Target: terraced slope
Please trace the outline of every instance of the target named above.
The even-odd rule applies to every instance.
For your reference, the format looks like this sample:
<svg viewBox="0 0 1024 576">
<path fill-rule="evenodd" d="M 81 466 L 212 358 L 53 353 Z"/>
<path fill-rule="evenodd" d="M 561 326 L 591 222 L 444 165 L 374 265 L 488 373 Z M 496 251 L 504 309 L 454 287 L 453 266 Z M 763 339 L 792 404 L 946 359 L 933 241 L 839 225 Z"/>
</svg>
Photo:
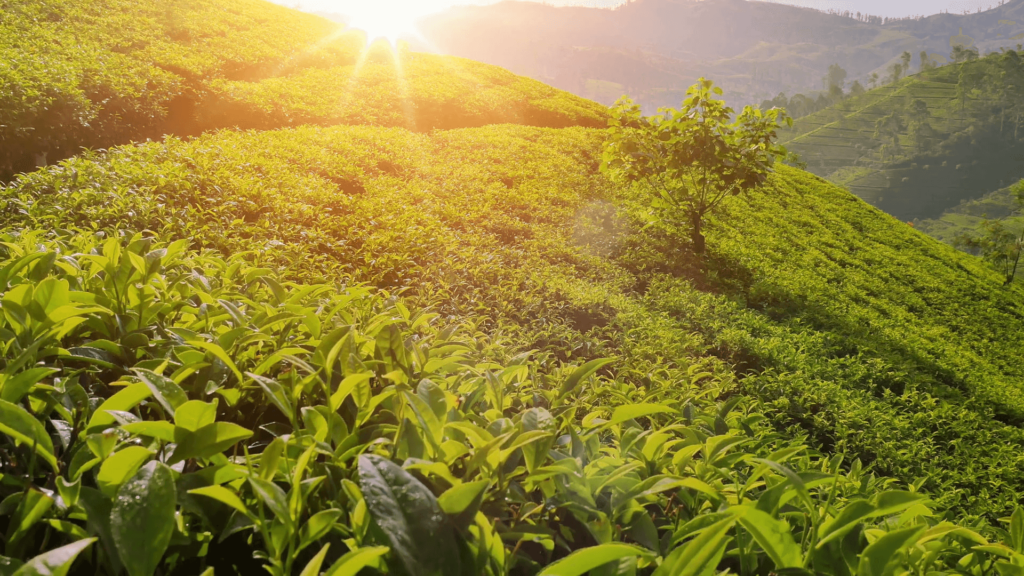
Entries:
<svg viewBox="0 0 1024 576">
<path fill-rule="evenodd" d="M 1008 187 L 985 195 L 978 199 L 963 203 L 945 212 L 939 218 L 920 221 L 916 225 L 919 230 L 944 242 L 952 244 L 962 235 L 978 237 L 983 236 L 982 223 L 987 220 L 1003 220 L 1010 230 L 1019 230 L 1024 224 L 1024 218 L 1015 215 L 1017 206 L 1014 194 Z"/>
<path fill-rule="evenodd" d="M 878 472 L 907 483 L 923 479 L 923 488 L 958 515 L 996 520 L 1023 495 L 1024 363 L 1017 352 L 1024 346 L 1024 291 L 1003 288 L 997 275 L 978 261 L 922 234 L 809 173 L 782 167 L 767 193 L 733 207 L 730 218 L 709 230 L 710 260 L 704 265 L 690 254 L 684 231 L 641 227 L 644 199 L 611 186 L 598 170 L 602 131 L 501 126 L 420 134 L 404 130 L 367 127 L 302 128 L 264 133 L 226 133 L 115 150 L 78 159 L 25 176 L 3 191 L 1 226 L 7 229 L 149 230 L 231 253 L 251 250 L 259 266 L 288 269 L 291 279 L 363 283 L 401 290 L 418 305 L 430 306 L 450 322 L 462 322 L 524 350 L 534 349 L 555 361 L 617 356 L 617 373 L 641 376 L 667 370 L 707 370 L 751 398 L 789 437 L 806 435 L 821 449 L 873 464 Z"/>
<path fill-rule="evenodd" d="M 1 0 L 0 5 L 0 178 L 76 154 L 78 150 L 160 138 L 165 134 L 188 136 L 220 128 L 276 128 L 300 124 L 368 124 L 425 130 L 509 122 L 553 126 L 604 126 L 603 107 L 495 67 L 452 58 L 406 53 L 397 56 L 387 47 L 364 50 L 364 38 L 324 19 L 257 0 L 101 0 L 86 2 L 67 0 Z"/>
<path fill-rule="evenodd" d="M 1022 134 L 1012 126 L 1013 114 L 994 94 L 1000 67 L 1006 60 L 998 54 L 964 65 L 950 65 L 904 78 L 895 85 L 883 86 L 796 121 L 792 132 L 783 132 L 781 138 L 807 162 L 810 171 L 844 186 L 873 205 L 903 220 L 934 218 L 963 201 L 977 198 L 988 192 L 1008 185 L 1024 177 L 1024 149 L 1019 138 Z M 884 143 L 891 146 L 892 138 L 877 133 L 876 123 L 896 110 L 901 120 L 898 135 L 900 150 L 895 153 L 881 150 Z M 926 106 L 927 137 L 917 138 L 911 133 L 912 111 L 916 101 Z M 962 102 L 957 95 L 961 75 L 993 79 L 972 84 Z"/>
</svg>

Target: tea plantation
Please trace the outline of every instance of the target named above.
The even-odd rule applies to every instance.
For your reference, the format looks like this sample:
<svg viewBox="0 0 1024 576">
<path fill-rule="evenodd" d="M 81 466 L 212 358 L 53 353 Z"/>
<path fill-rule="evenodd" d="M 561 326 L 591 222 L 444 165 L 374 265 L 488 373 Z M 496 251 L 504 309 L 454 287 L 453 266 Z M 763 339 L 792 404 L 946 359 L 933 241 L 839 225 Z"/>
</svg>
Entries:
<svg viewBox="0 0 1024 576">
<path fill-rule="evenodd" d="M 398 61 L 419 107 L 403 106 L 395 59 L 385 50 L 344 65 L 346 35 L 301 53 L 321 55 L 280 72 L 304 40 L 332 35 L 329 24 L 260 2 L 123 4 L 7 1 L 1 29 L 58 34 L 66 22 L 94 22 L 79 35 L 109 48 L 137 27 L 169 21 L 144 11 L 168 10 L 184 29 L 224 32 L 145 34 L 106 55 L 137 62 L 147 90 L 123 93 L 125 105 L 154 106 L 153 127 L 165 121 L 157 83 L 187 79 L 217 102 L 237 102 L 249 131 L 221 130 L 87 152 L 12 179 L 0 195 L 0 576 L 61 575 L 506 576 L 921 575 L 1019 576 L 1024 570 L 1024 371 L 1024 292 L 980 261 L 928 237 L 813 174 L 780 165 L 763 191 L 735 202 L 708 224 L 706 256 L 692 254 L 687 231 L 650 222 L 647 191 L 614 185 L 601 170 L 605 109 L 484 65 L 407 53 Z M 106 58 L 73 50 L 52 57 L 68 66 L 65 78 L 39 67 L 36 79 L 73 93 L 98 77 L 81 66 Z M 107 110 L 82 91 L 87 114 Z M 235 118 L 212 107 L 193 118 Z M 239 78 L 234 62 L 262 63 Z M 32 112 L 4 103 L 4 115 Z"/>
<path fill-rule="evenodd" d="M 802 156 L 810 171 L 844 186 L 873 205 L 903 220 L 933 219 L 962 202 L 974 200 L 1024 178 L 1021 162 L 1023 132 L 1021 128 L 1024 102 L 1016 90 L 1024 74 L 1019 49 L 988 55 L 982 58 L 929 69 L 850 98 L 795 121 L 793 129 L 780 134 L 782 142 Z"/>
</svg>

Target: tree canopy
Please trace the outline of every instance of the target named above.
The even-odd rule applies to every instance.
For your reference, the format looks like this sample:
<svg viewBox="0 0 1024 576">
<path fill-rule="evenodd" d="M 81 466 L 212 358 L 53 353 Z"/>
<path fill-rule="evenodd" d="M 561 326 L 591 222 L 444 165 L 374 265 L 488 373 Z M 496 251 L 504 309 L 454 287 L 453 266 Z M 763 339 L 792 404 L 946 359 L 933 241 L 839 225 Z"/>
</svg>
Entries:
<svg viewBox="0 0 1024 576">
<path fill-rule="evenodd" d="M 672 225 L 688 226 L 695 253 L 705 252 L 704 219 L 728 198 L 757 189 L 764 183 L 777 157 L 786 155 L 785 149 L 775 142 L 780 122 L 793 123 L 784 110 L 777 108 L 765 111 L 748 106 L 734 119 L 734 110 L 717 98 L 723 91 L 711 81 L 703 78 L 689 88 L 680 110 L 662 108 L 656 116 L 644 117 L 639 106 L 627 98 L 620 100 L 613 110 L 602 168 L 623 183 L 642 183 L 650 188 L 654 218 Z"/>
</svg>

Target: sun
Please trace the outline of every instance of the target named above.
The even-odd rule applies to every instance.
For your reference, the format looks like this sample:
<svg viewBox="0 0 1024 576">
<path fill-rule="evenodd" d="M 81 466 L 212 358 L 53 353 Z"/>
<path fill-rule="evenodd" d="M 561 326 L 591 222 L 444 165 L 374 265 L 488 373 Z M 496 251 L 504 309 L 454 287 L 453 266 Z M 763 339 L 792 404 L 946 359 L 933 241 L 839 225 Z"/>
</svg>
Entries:
<svg viewBox="0 0 1024 576">
<path fill-rule="evenodd" d="M 350 28 L 365 31 L 368 43 L 383 38 L 394 44 L 402 37 L 419 36 L 416 23 L 420 18 L 443 9 L 454 4 L 449 0 L 347 0 L 339 4 L 349 18 Z"/>
</svg>

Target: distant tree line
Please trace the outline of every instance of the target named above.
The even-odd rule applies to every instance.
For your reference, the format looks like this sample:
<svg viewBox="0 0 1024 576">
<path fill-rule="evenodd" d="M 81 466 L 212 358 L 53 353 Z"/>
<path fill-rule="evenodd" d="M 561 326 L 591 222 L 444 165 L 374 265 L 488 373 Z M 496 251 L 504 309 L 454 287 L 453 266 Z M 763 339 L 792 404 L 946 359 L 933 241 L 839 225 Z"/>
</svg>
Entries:
<svg viewBox="0 0 1024 576">
<path fill-rule="evenodd" d="M 917 20 L 923 18 L 923 16 L 914 16 L 899 18 L 894 18 L 872 15 L 864 13 L 845 10 L 827 9 L 829 10 L 818 10 L 828 14 L 852 19 L 871 24 L 879 25 L 883 25 L 898 21 Z"/>
<path fill-rule="evenodd" d="M 788 98 L 785 93 L 779 93 L 776 97 L 763 101 L 759 107 L 764 110 L 769 110 L 773 108 L 784 108 L 792 118 L 803 117 L 833 105 L 851 96 L 856 96 L 864 93 L 865 89 L 858 81 L 854 81 L 850 86 L 848 91 L 845 90 L 848 73 L 837 63 L 833 63 L 822 80 L 823 91 L 814 97 L 800 93 Z"/>
<path fill-rule="evenodd" d="M 850 97 L 859 96 L 867 90 L 886 85 L 895 86 L 910 70 L 914 56 L 908 51 L 904 51 L 899 60 L 889 66 L 884 77 L 875 72 L 868 76 L 866 89 L 859 81 L 855 81 L 846 89 L 847 71 L 837 63 L 830 65 L 827 73 L 822 79 L 823 91 L 814 96 L 799 93 L 789 98 L 784 92 L 761 102 L 760 109 L 767 110 L 777 107 L 785 109 L 791 117 L 798 118 L 809 115 L 834 105 Z M 980 58 L 977 48 L 954 46 L 949 58 L 954 65 L 974 61 Z M 925 51 L 921 51 L 918 56 L 918 70 L 923 72 L 940 66 L 939 62 Z M 970 84 L 973 80 L 969 77 L 963 86 Z"/>
</svg>

